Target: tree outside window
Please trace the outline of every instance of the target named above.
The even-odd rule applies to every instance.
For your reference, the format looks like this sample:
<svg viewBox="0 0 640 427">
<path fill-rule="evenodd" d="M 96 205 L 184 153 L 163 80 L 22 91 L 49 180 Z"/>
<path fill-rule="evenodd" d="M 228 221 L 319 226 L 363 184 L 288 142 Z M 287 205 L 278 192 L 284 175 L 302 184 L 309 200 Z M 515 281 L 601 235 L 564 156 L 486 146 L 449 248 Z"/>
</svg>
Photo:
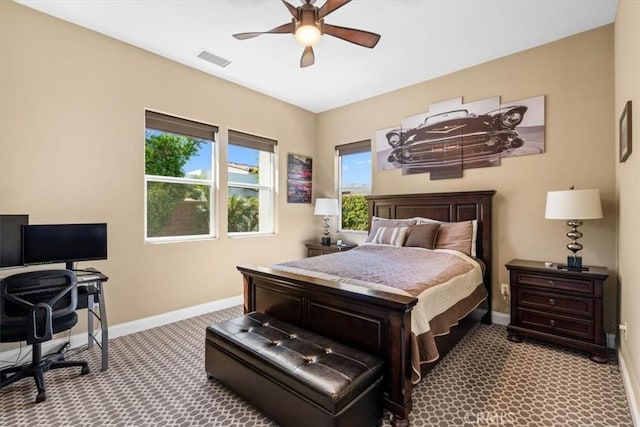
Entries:
<svg viewBox="0 0 640 427">
<path fill-rule="evenodd" d="M 217 128 L 207 125 L 158 113 L 146 111 L 145 156 L 146 208 L 146 240 L 151 241 L 179 240 L 188 238 L 213 236 L 212 218 L 213 184 L 213 144 Z"/>
<path fill-rule="evenodd" d="M 339 172 L 339 191 L 341 207 L 340 226 L 341 231 L 366 231 L 368 227 L 368 208 L 365 196 L 371 193 L 371 159 L 370 140 L 337 146 L 336 151 L 338 156 Z"/>
</svg>

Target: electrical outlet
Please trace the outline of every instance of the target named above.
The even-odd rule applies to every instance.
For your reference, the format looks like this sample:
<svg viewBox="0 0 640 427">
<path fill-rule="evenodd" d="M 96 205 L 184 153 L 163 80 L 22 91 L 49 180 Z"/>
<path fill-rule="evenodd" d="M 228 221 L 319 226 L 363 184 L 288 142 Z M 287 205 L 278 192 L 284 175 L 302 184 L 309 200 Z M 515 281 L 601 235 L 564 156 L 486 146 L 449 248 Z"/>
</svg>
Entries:
<svg viewBox="0 0 640 427">
<path fill-rule="evenodd" d="M 501 284 L 501 294 L 504 295 L 509 295 L 509 288 L 510 290 L 509 284 L 503 284 L 505 283 Z"/>
<path fill-rule="evenodd" d="M 627 338 L 627 332 L 628 328 L 627 327 L 627 323 L 625 322 L 621 324 L 620 323 L 619 328 L 622 332 L 623 330 L 623 336 L 626 341 Z"/>
</svg>

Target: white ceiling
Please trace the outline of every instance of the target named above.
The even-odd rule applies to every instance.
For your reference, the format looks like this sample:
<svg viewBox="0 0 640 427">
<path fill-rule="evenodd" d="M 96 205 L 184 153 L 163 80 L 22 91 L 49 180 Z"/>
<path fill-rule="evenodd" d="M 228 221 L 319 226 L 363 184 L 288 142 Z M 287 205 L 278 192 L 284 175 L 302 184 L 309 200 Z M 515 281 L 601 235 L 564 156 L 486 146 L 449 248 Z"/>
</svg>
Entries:
<svg viewBox="0 0 640 427">
<path fill-rule="evenodd" d="M 316 64 L 301 70 L 299 63 L 303 49 L 291 34 L 269 34 L 241 42 L 231 36 L 235 33 L 267 30 L 290 21 L 291 16 L 280 0 L 15 0 L 19 3 L 158 54 L 199 70 L 236 83 L 314 112 L 320 112 L 433 78 L 614 22 L 617 0 L 355 0 L 330 14 L 324 21 L 331 24 L 361 29 L 381 34 L 381 40 L 374 49 L 368 49 L 325 35 L 315 49 Z M 232 62 L 225 69 L 196 57 L 204 49 Z M 301 0 L 289 0 L 298 7 Z M 318 0 L 315 6 L 321 6 L 325 0 Z"/>
</svg>

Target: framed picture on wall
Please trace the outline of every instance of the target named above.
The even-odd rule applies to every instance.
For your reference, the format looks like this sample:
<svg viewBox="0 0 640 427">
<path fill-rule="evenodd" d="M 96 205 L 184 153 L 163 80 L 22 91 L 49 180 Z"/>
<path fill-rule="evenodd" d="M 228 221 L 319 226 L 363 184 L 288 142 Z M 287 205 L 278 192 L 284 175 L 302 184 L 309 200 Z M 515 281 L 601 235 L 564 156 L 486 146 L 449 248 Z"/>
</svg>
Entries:
<svg viewBox="0 0 640 427">
<path fill-rule="evenodd" d="M 312 197 L 312 158 L 307 156 L 297 154 L 289 153 L 287 160 L 287 199 L 288 203 L 311 203 Z"/>
<path fill-rule="evenodd" d="M 630 156 L 632 149 L 632 101 L 627 101 L 620 119 L 619 130 L 619 161 L 623 162 Z"/>
</svg>

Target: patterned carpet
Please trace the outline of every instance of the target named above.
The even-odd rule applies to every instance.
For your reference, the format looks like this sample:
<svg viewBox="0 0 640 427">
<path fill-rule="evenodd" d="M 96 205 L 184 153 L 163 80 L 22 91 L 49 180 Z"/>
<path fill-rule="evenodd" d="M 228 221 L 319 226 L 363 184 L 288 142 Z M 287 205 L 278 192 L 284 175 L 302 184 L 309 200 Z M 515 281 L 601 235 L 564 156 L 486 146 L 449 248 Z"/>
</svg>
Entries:
<svg viewBox="0 0 640 427">
<path fill-rule="evenodd" d="M 0 390 L 0 426 L 268 426 L 275 425 L 216 381 L 208 381 L 204 369 L 204 345 L 205 329 L 208 324 L 240 315 L 242 308 L 238 306 L 116 339 L 110 341 L 110 369 L 100 373 L 99 349 L 70 352 L 67 357 L 88 360 L 92 372 L 80 377 L 77 368 L 53 371 L 46 373 L 47 401 L 35 405 L 35 384 L 29 378 Z M 505 327 L 498 325 L 477 325 L 417 387 L 413 395 L 414 409 L 409 420 L 412 426 L 630 426 L 632 422 L 617 364 L 613 360 L 607 365 L 594 364 L 584 354 L 529 340 L 517 345 L 508 341 Z"/>
</svg>

